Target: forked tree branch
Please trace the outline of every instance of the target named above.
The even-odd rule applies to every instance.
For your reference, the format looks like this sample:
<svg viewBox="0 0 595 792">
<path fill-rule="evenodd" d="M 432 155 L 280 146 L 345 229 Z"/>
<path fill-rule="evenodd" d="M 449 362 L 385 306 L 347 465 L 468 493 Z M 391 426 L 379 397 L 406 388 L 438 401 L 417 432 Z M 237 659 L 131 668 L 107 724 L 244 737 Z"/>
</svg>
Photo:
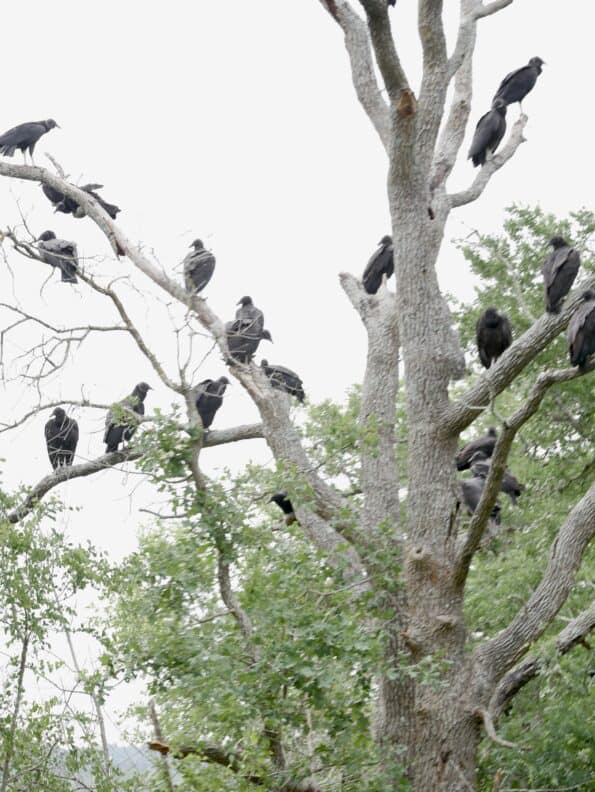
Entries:
<svg viewBox="0 0 595 792">
<path fill-rule="evenodd" d="M 323 6 L 336 21 L 343 31 L 345 47 L 349 58 L 353 83 L 357 97 L 380 138 L 385 149 L 389 149 L 391 129 L 390 115 L 387 104 L 382 96 L 377 82 L 367 26 L 346 0 L 319 0 Z"/>
<path fill-rule="evenodd" d="M 471 519 L 467 535 L 463 542 L 454 570 L 454 579 L 457 586 L 464 585 L 472 558 L 479 547 L 491 513 L 500 491 L 501 482 L 505 471 L 507 458 L 513 441 L 518 431 L 537 411 L 548 390 L 552 385 L 570 381 L 595 370 L 595 359 L 584 369 L 574 368 L 548 371 L 540 374 L 525 403 L 505 422 L 493 452 L 489 471 L 479 503 Z"/>
<path fill-rule="evenodd" d="M 397 107 L 402 93 L 410 91 L 407 79 L 398 55 L 392 33 L 386 0 L 360 0 L 365 11 L 376 60 L 382 76 L 386 89 L 391 100 Z"/>
<path fill-rule="evenodd" d="M 498 719 L 505 711 L 516 694 L 529 682 L 537 676 L 547 667 L 548 661 L 544 656 L 529 658 L 509 671 L 501 680 L 490 701 L 489 710 L 494 720 Z M 578 645 L 582 645 L 589 649 L 586 638 L 595 628 L 595 602 L 567 624 L 557 637 L 555 643 L 556 653 L 561 656 L 565 654 Z"/>
</svg>

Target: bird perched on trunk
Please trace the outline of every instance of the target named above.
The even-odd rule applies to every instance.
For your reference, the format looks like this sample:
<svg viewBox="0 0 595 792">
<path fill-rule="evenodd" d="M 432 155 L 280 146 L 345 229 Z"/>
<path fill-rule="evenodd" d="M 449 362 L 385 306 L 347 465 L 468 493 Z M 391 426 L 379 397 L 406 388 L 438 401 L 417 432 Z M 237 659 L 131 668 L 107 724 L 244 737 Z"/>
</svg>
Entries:
<svg viewBox="0 0 595 792">
<path fill-rule="evenodd" d="M 303 404 L 305 397 L 302 380 L 296 373 L 289 369 L 279 365 L 269 365 L 267 360 L 263 359 L 260 364 L 265 374 L 268 378 L 273 388 L 281 390 L 297 398 Z"/>
<path fill-rule="evenodd" d="M 208 430 L 213 422 L 216 413 L 221 406 L 226 388 L 231 382 L 224 376 L 216 380 L 208 379 L 199 383 L 194 389 L 195 402 L 197 411 L 201 419 L 204 431 Z"/>
<path fill-rule="evenodd" d="M 297 519 L 291 502 L 287 496 L 287 491 L 282 491 L 271 496 L 268 503 L 273 502 L 281 509 L 285 516 L 285 522 L 288 526 L 294 523 Z"/>
<path fill-rule="evenodd" d="M 77 201 L 67 196 L 55 188 L 43 183 L 42 190 L 46 196 L 55 207 L 55 211 L 67 214 L 71 214 L 78 219 L 85 217 L 85 210 L 81 207 Z M 114 221 L 121 209 L 116 205 L 106 202 L 96 191 L 103 188 L 103 185 L 90 183 L 77 188 L 91 195 Z"/>
<path fill-rule="evenodd" d="M 236 312 L 236 320 L 240 320 L 243 330 L 250 330 L 258 337 L 264 328 L 264 317 L 263 312 L 254 305 L 251 297 L 245 296 L 237 303 L 240 307 Z"/>
<path fill-rule="evenodd" d="M 482 494 L 485 487 L 485 479 L 480 477 L 474 477 L 460 482 L 464 502 L 467 507 L 469 514 L 473 514 L 477 508 Z M 501 507 L 497 502 L 490 512 L 490 518 L 499 524 L 500 522 L 500 517 Z"/>
<path fill-rule="evenodd" d="M 387 6 L 390 7 L 390 6 L 394 7 L 396 3 L 396 0 L 387 0 Z"/>
<path fill-rule="evenodd" d="M 482 365 L 487 369 L 512 344 L 512 330 L 510 322 L 507 316 L 497 312 L 496 308 L 490 306 L 480 317 L 476 325 L 476 338 L 479 355 Z"/>
<path fill-rule="evenodd" d="M 106 453 L 117 451 L 120 443 L 129 441 L 137 430 L 139 421 L 131 413 L 141 416 L 145 413 L 144 401 L 151 387 L 145 382 L 138 383 L 131 394 L 110 408 L 106 417 L 104 439 L 106 446 Z"/>
<path fill-rule="evenodd" d="M 183 265 L 186 290 L 190 293 L 199 293 L 204 289 L 210 280 L 214 272 L 216 260 L 213 254 L 205 249 L 203 243 L 200 239 L 196 239 L 189 245 L 195 249 L 183 259 Z"/>
<path fill-rule="evenodd" d="M 226 336 L 230 357 L 234 360 L 241 363 L 249 363 L 252 359 L 258 347 L 261 340 L 267 340 L 272 342 L 272 337 L 268 330 L 264 329 L 257 333 L 249 326 L 244 327 L 242 322 L 236 319 L 235 321 L 226 323 L 225 327 L 226 331 Z"/>
<path fill-rule="evenodd" d="M 59 407 L 52 412 L 52 417 L 45 425 L 45 437 L 48 454 L 53 470 L 63 466 L 71 466 L 79 439 L 79 429 L 76 420 L 68 418 L 63 408 Z"/>
<path fill-rule="evenodd" d="M 487 458 L 491 457 L 497 441 L 497 432 L 494 427 L 490 427 L 486 435 L 470 442 L 461 448 L 458 452 L 455 458 L 457 470 L 461 471 L 469 468 L 472 459 L 475 453 L 479 452 L 483 452 Z"/>
<path fill-rule="evenodd" d="M 488 150 L 494 153 L 504 136 L 506 129 L 506 104 L 502 99 L 496 98 L 493 103 L 491 110 L 481 117 L 476 127 L 472 143 L 468 155 L 468 159 L 472 159 L 474 167 L 485 164 Z"/>
<path fill-rule="evenodd" d="M 518 102 L 522 110 L 522 101 L 525 97 L 533 88 L 539 75 L 541 74 L 544 61 L 538 57 L 533 57 L 526 66 L 520 68 L 508 74 L 502 81 L 494 97 L 494 101 L 498 98 L 508 105 Z"/>
<path fill-rule="evenodd" d="M 74 242 L 58 239 L 53 231 L 48 230 L 41 234 L 37 241 L 40 254 L 43 261 L 53 267 L 58 268 L 61 272 L 61 281 L 71 283 L 77 283 L 76 272 L 78 268 L 78 256 L 77 247 Z"/>
<path fill-rule="evenodd" d="M 366 267 L 362 277 L 362 282 L 365 289 L 368 294 L 376 294 L 382 282 L 383 275 L 386 275 L 387 279 L 394 273 L 394 248 L 391 235 L 384 235 L 379 243 L 379 247 L 371 257 Z"/>
<path fill-rule="evenodd" d="M 553 252 L 547 257 L 542 267 L 544 282 L 546 309 L 549 313 L 559 313 L 562 301 L 568 293 L 577 275 L 580 265 L 580 255 L 575 249 L 570 247 L 562 236 L 554 236 L 549 243 L 553 248 Z"/>
<path fill-rule="evenodd" d="M 34 164 L 33 155 L 36 144 L 41 137 L 52 129 L 60 126 L 52 119 L 48 119 L 43 121 L 23 123 L 9 130 L 0 136 L 0 153 L 11 158 L 18 147 L 23 154 L 24 161 L 26 165 L 26 150 L 28 150 L 33 164 Z"/>
<path fill-rule="evenodd" d="M 573 315 L 568 325 L 567 336 L 570 361 L 573 366 L 585 367 L 588 357 L 595 352 L 595 291 L 587 290 L 582 295 L 582 303 Z"/>
<path fill-rule="evenodd" d="M 524 492 L 525 487 L 514 475 L 507 470 L 505 470 L 501 481 L 500 490 L 509 496 L 513 504 L 516 505 L 516 499 Z M 488 478 L 491 462 L 483 451 L 479 451 L 475 453 L 471 459 L 470 469 L 474 477 Z"/>
</svg>

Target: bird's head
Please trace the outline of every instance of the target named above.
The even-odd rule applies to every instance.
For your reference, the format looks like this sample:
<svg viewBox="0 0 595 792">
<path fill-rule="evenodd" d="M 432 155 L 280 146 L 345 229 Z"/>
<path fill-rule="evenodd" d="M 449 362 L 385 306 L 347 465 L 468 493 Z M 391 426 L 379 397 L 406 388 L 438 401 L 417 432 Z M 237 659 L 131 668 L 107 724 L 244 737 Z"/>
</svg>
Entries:
<svg viewBox="0 0 595 792">
<path fill-rule="evenodd" d="M 493 437 L 497 437 L 497 431 L 495 427 L 489 427 L 488 432 L 488 436 Z"/>
<path fill-rule="evenodd" d="M 591 289 L 587 289 L 589 290 L 584 291 L 581 296 L 584 301 L 593 300 L 595 300 L 595 291 Z"/>
<path fill-rule="evenodd" d="M 51 240 L 56 239 L 56 236 L 54 232 L 50 230 L 47 230 L 41 234 L 36 241 L 47 241 Z"/>
<path fill-rule="evenodd" d="M 549 240 L 548 244 L 552 246 L 555 249 L 559 249 L 559 248 L 567 246 L 567 243 L 563 237 L 559 235 L 556 235 Z"/>
<path fill-rule="evenodd" d="M 500 315 L 495 307 L 492 306 L 487 308 L 484 314 L 486 320 L 491 322 L 500 320 Z"/>
<path fill-rule="evenodd" d="M 272 495 L 268 501 L 268 503 L 274 502 L 278 504 L 283 501 L 287 498 L 287 491 L 282 491 Z"/>
<path fill-rule="evenodd" d="M 393 244 L 392 236 L 388 235 L 384 235 L 381 239 L 379 243 L 379 245 L 384 246 Z"/>
<path fill-rule="evenodd" d="M 262 359 L 260 365 L 262 369 L 266 369 L 268 366 L 268 360 L 264 359 Z"/>
<path fill-rule="evenodd" d="M 198 251 L 204 249 L 204 245 L 202 240 L 200 239 L 195 239 L 190 245 L 190 247 L 194 247 L 194 249 Z"/>
<path fill-rule="evenodd" d="M 218 379 L 220 385 L 222 385 L 227 386 L 231 384 L 228 378 L 224 376 L 223 376 Z"/>
<path fill-rule="evenodd" d="M 60 128 L 56 121 L 53 119 L 48 119 L 43 122 L 43 123 L 47 131 L 48 131 L 54 128 Z"/>
<path fill-rule="evenodd" d="M 243 296 L 237 304 L 238 305 L 244 306 L 248 306 L 253 304 L 252 298 L 249 296 Z"/>
<path fill-rule="evenodd" d="M 542 66 L 546 64 L 545 63 L 540 57 L 532 57 L 529 62 L 529 65 L 535 67 L 540 73 Z"/>
<path fill-rule="evenodd" d="M 135 395 L 141 396 L 144 400 L 148 392 L 148 391 L 152 389 L 151 386 L 144 382 L 139 382 L 135 387 L 134 391 Z"/>
<path fill-rule="evenodd" d="M 51 414 L 53 416 L 60 422 L 63 422 L 66 416 L 66 414 L 63 408 L 59 407 L 56 407 Z"/>
<path fill-rule="evenodd" d="M 264 329 L 261 333 L 260 336 L 261 340 L 267 340 L 271 342 L 273 342 L 272 336 L 268 330 Z"/>
</svg>

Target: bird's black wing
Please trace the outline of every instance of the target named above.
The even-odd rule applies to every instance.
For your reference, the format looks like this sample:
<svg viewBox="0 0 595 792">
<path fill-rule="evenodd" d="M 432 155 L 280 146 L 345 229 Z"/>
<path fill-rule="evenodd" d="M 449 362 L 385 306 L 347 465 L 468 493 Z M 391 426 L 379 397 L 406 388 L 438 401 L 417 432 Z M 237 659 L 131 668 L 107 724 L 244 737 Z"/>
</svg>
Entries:
<svg viewBox="0 0 595 792">
<path fill-rule="evenodd" d="M 521 68 L 514 70 L 506 75 L 501 82 L 494 97 L 498 97 L 503 90 L 515 77 L 523 72 L 529 67 L 526 66 L 521 67 Z"/>
</svg>

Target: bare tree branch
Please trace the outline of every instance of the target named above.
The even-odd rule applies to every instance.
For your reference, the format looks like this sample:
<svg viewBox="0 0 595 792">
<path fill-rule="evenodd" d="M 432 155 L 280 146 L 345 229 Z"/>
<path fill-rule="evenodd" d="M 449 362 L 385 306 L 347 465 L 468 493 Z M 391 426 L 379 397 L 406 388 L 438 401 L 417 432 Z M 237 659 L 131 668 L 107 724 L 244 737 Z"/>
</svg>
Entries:
<svg viewBox="0 0 595 792">
<path fill-rule="evenodd" d="M 359 101 L 373 125 L 383 144 L 388 151 L 390 141 L 391 125 L 388 107 L 379 89 L 375 74 L 370 42 L 367 26 L 346 0 L 319 0 L 323 6 L 336 21 L 343 31 L 345 46 L 350 62 L 353 84 Z"/>
<path fill-rule="evenodd" d="M 11 523 L 17 523 L 30 513 L 45 495 L 55 487 L 64 482 L 79 477 L 85 477 L 106 469 L 111 468 L 125 461 L 133 461 L 142 457 L 142 452 L 132 448 L 105 454 L 91 461 L 68 467 L 60 467 L 44 478 L 33 487 L 21 505 L 1 517 Z M 262 438 L 262 426 L 258 424 L 252 424 L 221 430 L 210 431 L 206 436 L 203 443 L 205 447 L 211 447 L 247 439 Z"/>
<path fill-rule="evenodd" d="M 490 701 L 489 710 L 494 720 L 498 719 L 507 708 L 514 697 L 526 684 L 540 674 L 547 664 L 546 657 L 532 657 L 510 670 L 501 680 Z M 557 653 L 562 656 L 578 645 L 588 646 L 585 639 L 595 628 L 595 601 L 590 606 L 567 624 L 557 637 L 555 643 Z"/>
<path fill-rule="evenodd" d="M 474 714 L 482 720 L 488 737 L 495 743 L 503 747 L 517 749 L 520 747 L 513 743 L 498 737 L 490 712 L 484 708 L 477 708 Z"/>
<path fill-rule="evenodd" d="M 513 0 L 494 0 L 487 4 L 481 4 L 476 13 L 476 17 L 477 19 L 489 16 L 503 9 L 512 4 Z"/>
<path fill-rule="evenodd" d="M 384 0 L 359 0 L 365 10 L 376 59 L 385 84 L 386 89 L 391 100 L 398 108 L 402 92 L 410 93 L 409 85 L 398 56 L 391 30 L 387 4 Z"/>
</svg>

